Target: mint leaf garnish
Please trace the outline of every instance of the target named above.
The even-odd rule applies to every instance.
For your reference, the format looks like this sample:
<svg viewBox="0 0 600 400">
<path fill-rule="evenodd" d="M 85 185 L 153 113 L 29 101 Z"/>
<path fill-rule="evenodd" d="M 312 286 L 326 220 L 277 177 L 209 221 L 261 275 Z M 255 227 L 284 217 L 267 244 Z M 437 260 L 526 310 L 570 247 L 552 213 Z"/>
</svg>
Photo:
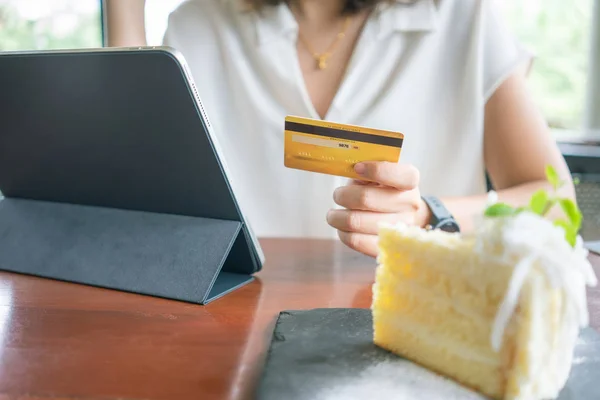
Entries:
<svg viewBox="0 0 600 400">
<path fill-rule="evenodd" d="M 529 209 L 534 213 L 540 215 L 544 215 L 546 211 L 546 207 L 549 201 L 548 193 L 544 190 L 539 190 L 533 194 L 529 203 Z"/>
<path fill-rule="evenodd" d="M 565 232 L 565 238 L 569 244 L 573 247 L 576 245 L 576 240 L 578 232 L 578 229 L 568 221 L 564 220 L 556 220 L 558 221 L 554 221 L 554 225 L 555 225 L 562 228 Z"/>
<path fill-rule="evenodd" d="M 555 169 L 550 165 L 548 165 L 545 170 L 547 180 L 553 187 L 555 191 L 562 186 L 562 183 Z"/>
<path fill-rule="evenodd" d="M 557 203 L 567 218 L 554 221 L 554 225 L 562 228 L 565 232 L 565 238 L 570 245 L 574 247 L 582 224 L 583 216 L 575 201 L 568 198 L 561 198 L 555 193 L 564 185 L 565 181 L 561 181 L 555 169 L 550 164 L 545 169 L 547 181 L 553 186 L 553 193 L 550 194 L 546 191 L 542 189 L 534 192 L 527 206 L 513 207 L 505 203 L 496 203 L 487 207 L 483 214 L 487 217 L 506 217 L 513 216 L 521 212 L 528 211 L 544 217 Z M 573 183 L 578 184 L 579 180 L 575 178 Z"/>
<path fill-rule="evenodd" d="M 485 216 L 495 217 L 499 217 L 504 216 L 513 215 L 516 213 L 516 209 L 507 204 L 503 203 L 495 203 L 487 208 L 485 211 Z"/>
<path fill-rule="evenodd" d="M 563 211 L 569 219 L 570 222 L 578 231 L 580 227 L 582 220 L 582 213 L 574 202 L 570 199 L 559 199 L 559 203 Z"/>
</svg>

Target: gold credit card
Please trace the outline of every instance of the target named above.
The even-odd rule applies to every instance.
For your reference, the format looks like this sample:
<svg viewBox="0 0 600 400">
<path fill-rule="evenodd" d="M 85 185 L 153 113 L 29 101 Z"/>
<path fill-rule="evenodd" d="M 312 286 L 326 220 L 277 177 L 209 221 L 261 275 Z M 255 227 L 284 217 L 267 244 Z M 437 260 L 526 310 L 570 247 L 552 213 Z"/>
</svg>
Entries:
<svg viewBox="0 0 600 400">
<path fill-rule="evenodd" d="M 289 168 L 365 180 L 354 172 L 354 165 L 360 162 L 369 161 L 377 161 L 398 162 L 403 144 L 404 135 L 399 132 L 388 131 L 293 116 L 287 116 L 285 123 L 284 165 Z"/>
</svg>

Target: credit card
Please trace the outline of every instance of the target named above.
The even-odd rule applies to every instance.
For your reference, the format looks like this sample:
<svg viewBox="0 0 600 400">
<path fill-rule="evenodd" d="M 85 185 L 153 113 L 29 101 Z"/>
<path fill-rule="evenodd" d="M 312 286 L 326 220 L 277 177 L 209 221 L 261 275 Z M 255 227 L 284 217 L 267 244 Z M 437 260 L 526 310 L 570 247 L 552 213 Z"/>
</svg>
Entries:
<svg viewBox="0 0 600 400">
<path fill-rule="evenodd" d="M 285 124 L 284 165 L 289 168 L 302 170 L 363 180 L 365 180 L 354 172 L 354 165 L 360 162 L 369 161 L 377 161 L 398 162 L 403 145 L 404 133 L 389 131 L 294 116 L 286 116 Z"/>
</svg>

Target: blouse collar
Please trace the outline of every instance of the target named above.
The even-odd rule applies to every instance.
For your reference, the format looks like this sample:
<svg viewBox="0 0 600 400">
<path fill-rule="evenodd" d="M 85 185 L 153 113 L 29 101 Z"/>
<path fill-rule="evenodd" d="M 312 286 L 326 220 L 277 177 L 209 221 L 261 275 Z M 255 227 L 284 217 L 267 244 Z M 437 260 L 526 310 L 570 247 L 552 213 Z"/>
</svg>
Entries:
<svg viewBox="0 0 600 400">
<path fill-rule="evenodd" d="M 438 12 L 436 0 L 418 0 L 412 4 L 406 4 L 406 0 L 397 0 L 390 2 L 382 2 L 378 4 L 370 17 L 374 23 L 378 39 L 384 39 L 395 33 L 430 32 L 436 29 L 438 21 Z M 257 44 L 262 45 L 278 39 L 296 37 L 298 26 L 296 20 L 286 4 L 281 4 L 277 6 L 268 6 L 255 13 L 250 9 L 245 0 L 220 0 L 232 3 L 236 11 L 253 15 L 255 24 Z"/>
</svg>

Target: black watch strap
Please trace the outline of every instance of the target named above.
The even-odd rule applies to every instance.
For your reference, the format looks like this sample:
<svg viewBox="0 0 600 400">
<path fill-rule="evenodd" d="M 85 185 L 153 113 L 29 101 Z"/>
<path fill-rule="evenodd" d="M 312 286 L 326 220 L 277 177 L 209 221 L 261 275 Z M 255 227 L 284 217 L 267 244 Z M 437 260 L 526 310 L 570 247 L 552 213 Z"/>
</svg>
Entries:
<svg viewBox="0 0 600 400">
<path fill-rule="evenodd" d="M 457 222 L 449 211 L 437 197 L 433 196 L 423 196 L 422 198 L 428 206 L 430 210 L 432 215 L 431 219 L 429 223 L 432 229 L 438 229 L 450 232 L 460 232 L 459 226 Z"/>
</svg>

